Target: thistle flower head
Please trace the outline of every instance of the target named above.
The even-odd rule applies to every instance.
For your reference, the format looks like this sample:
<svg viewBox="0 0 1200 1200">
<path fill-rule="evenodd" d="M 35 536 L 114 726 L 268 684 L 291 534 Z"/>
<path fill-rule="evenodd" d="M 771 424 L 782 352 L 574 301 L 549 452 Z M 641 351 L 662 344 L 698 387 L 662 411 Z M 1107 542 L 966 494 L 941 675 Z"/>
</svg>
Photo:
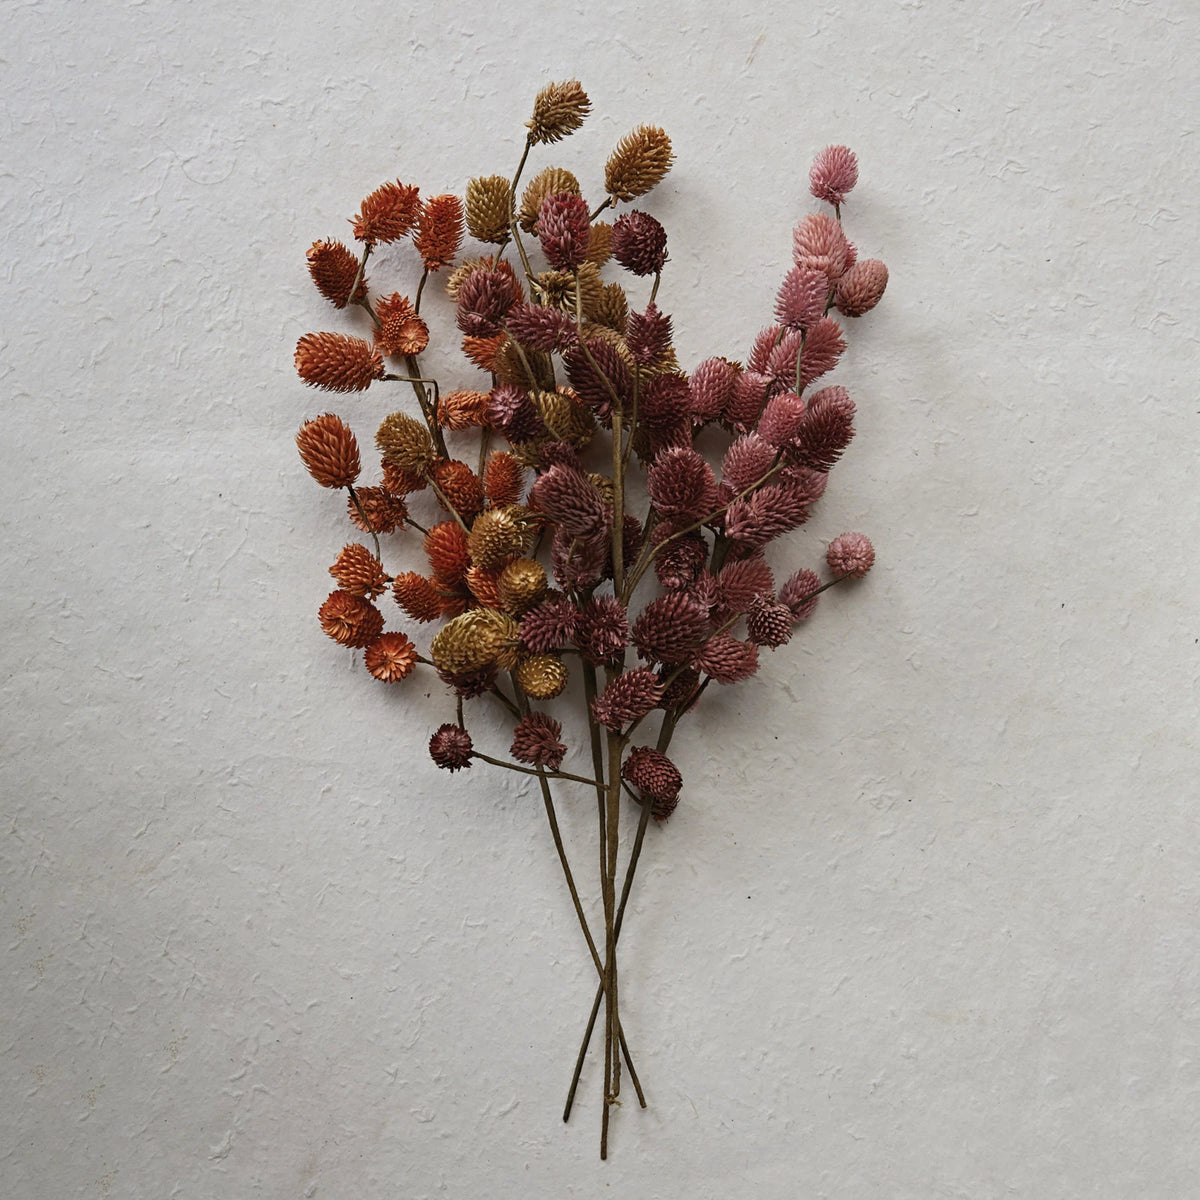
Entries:
<svg viewBox="0 0 1200 1200">
<path fill-rule="evenodd" d="M 457 297 L 456 322 L 462 333 L 476 337 L 488 337 L 500 333 L 506 314 L 521 297 L 520 287 L 511 273 L 496 269 L 476 269 L 467 274 L 460 282 Z"/>
<path fill-rule="evenodd" d="M 419 209 L 419 188 L 397 182 L 383 184 L 364 199 L 359 212 L 352 220 L 355 239 L 369 246 L 396 241 L 408 234 L 416 222 Z"/>
<path fill-rule="evenodd" d="M 383 627 L 383 616 L 376 607 L 364 598 L 339 589 L 332 592 L 321 606 L 318 615 L 322 627 L 328 636 L 340 644 L 354 648 L 364 648 L 381 635 Z"/>
<path fill-rule="evenodd" d="M 614 224 L 611 239 L 611 254 L 621 266 L 636 276 L 647 276 L 661 271 L 667 259 L 666 247 L 667 237 L 664 227 L 653 216 L 637 210 L 622 215 Z"/>
<path fill-rule="evenodd" d="M 531 234 L 536 231 L 539 212 L 543 201 L 548 195 L 568 193 L 578 196 L 582 193 L 578 180 L 571 172 L 560 168 L 550 167 L 543 170 L 533 177 L 524 190 L 518 215 L 518 221 L 522 230 Z"/>
<path fill-rule="evenodd" d="M 338 309 L 344 308 L 352 301 L 357 303 L 367 296 L 367 281 L 364 275 L 352 297 L 351 292 L 359 271 L 359 260 L 342 242 L 330 240 L 313 242 L 306 255 L 310 275 L 318 290 Z"/>
<path fill-rule="evenodd" d="M 437 423 L 447 430 L 457 431 L 487 426 L 488 393 L 471 390 L 454 390 L 440 394 L 437 412 Z"/>
<path fill-rule="evenodd" d="M 305 383 L 323 390 L 342 392 L 362 391 L 368 388 L 373 381 L 382 378 L 385 371 L 380 351 L 363 339 L 332 332 L 321 332 L 302 335 L 297 344 L 294 359 L 297 372 Z"/>
<path fill-rule="evenodd" d="M 729 447 L 722 462 L 722 478 L 735 495 L 762 480 L 774 463 L 777 448 L 756 433 L 750 433 L 737 438 Z"/>
<path fill-rule="evenodd" d="M 807 333 L 800 362 L 800 385 L 801 391 L 815 380 L 835 367 L 846 346 L 840 326 L 832 318 L 823 317 Z"/>
<path fill-rule="evenodd" d="M 781 603 L 787 605 L 794 623 L 804 620 L 812 615 L 819 598 L 816 594 L 821 586 L 818 576 L 812 570 L 800 569 L 787 579 L 780 590 L 779 596 Z"/>
<path fill-rule="evenodd" d="M 562 725 L 547 714 L 540 712 L 530 712 L 520 720 L 514 730 L 510 752 L 517 761 L 557 771 L 566 753 L 566 745 L 561 741 Z"/>
<path fill-rule="evenodd" d="M 732 393 L 723 414 L 725 421 L 735 429 L 744 432 L 755 427 L 768 398 L 780 386 L 772 376 L 752 369 L 748 369 L 739 373 L 734 382 Z"/>
<path fill-rule="evenodd" d="M 608 195 L 622 201 L 630 201 L 648 192 L 665 177 L 674 160 L 669 137 L 660 127 L 642 125 L 636 128 L 622 138 L 607 161 L 605 171 L 605 185 Z"/>
<path fill-rule="evenodd" d="M 453 724 L 447 723 L 440 726 L 431 738 L 429 745 L 430 754 L 437 767 L 453 772 L 460 769 L 469 767 L 473 751 L 473 743 L 469 733 L 465 729 Z"/>
<path fill-rule="evenodd" d="M 545 433 L 545 428 L 535 404 L 526 389 L 510 384 L 502 384 L 490 391 L 488 405 L 488 420 L 492 427 L 501 432 L 510 442 L 516 444 L 528 441 Z"/>
<path fill-rule="evenodd" d="M 652 301 L 643 313 L 633 313 L 629 315 L 626 330 L 626 344 L 635 362 L 641 366 L 652 367 L 658 364 L 670 348 L 672 335 L 672 324 L 670 316 L 661 312 Z"/>
<path fill-rule="evenodd" d="M 570 351 L 564 358 L 570 383 L 578 396 L 592 411 L 599 420 L 606 423 L 610 419 L 613 392 L 627 408 L 632 400 L 632 383 L 628 366 L 615 347 L 605 340 L 593 337 L 586 339 L 586 353 L 582 346 Z"/>
<path fill-rule="evenodd" d="M 360 458 L 357 442 L 351 430 L 334 414 L 326 413 L 303 424 L 297 434 L 296 441 L 300 456 L 305 466 L 316 481 L 324 487 L 337 488 L 351 486 L 356 480 L 360 471 Z"/>
<path fill-rule="evenodd" d="M 609 564 L 611 541 L 607 526 L 590 538 L 580 538 L 559 527 L 555 531 L 551 544 L 551 560 L 556 580 L 561 587 L 570 590 L 590 589 L 598 583 L 610 569 Z"/>
<path fill-rule="evenodd" d="M 773 396 L 767 403 L 760 419 L 757 432 L 760 438 L 775 448 L 779 448 L 796 436 L 803 421 L 806 409 L 804 401 L 795 393 L 787 392 Z"/>
<path fill-rule="evenodd" d="M 628 755 L 621 769 L 622 777 L 633 786 L 641 790 L 644 796 L 652 802 L 652 814 L 656 820 L 666 820 L 675 809 L 682 784 L 680 772 L 666 755 L 650 747 L 635 747 Z"/>
<path fill-rule="evenodd" d="M 409 675 L 417 663 L 417 652 L 415 646 L 407 636 L 399 632 L 392 632 L 383 634 L 364 649 L 364 663 L 367 669 L 375 678 L 388 683 L 400 681 Z"/>
<path fill-rule="evenodd" d="M 887 287 L 888 273 L 886 265 L 878 259 L 868 259 L 854 264 L 838 282 L 835 294 L 835 305 L 845 316 L 856 317 L 863 315 L 877 305 Z"/>
<path fill-rule="evenodd" d="M 530 131 L 528 138 L 532 144 L 555 142 L 567 136 L 580 127 L 590 110 L 590 102 L 578 79 L 548 84 L 540 91 L 535 99 L 532 119 L 526 124 Z"/>
<path fill-rule="evenodd" d="M 509 335 L 524 346 L 547 353 L 569 349 L 577 340 L 575 326 L 569 315 L 560 309 L 538 305 L 518 304 L 508 311 L 506 325 Z"/>
<path fill-rule="evenodd" d="M 689 446 L 666 449 L 657 456 L 647 472 L 647 487 L 651 501 L 660 514 L 667 517 L 686 517 L 695 522 L 705 518 L 717 508 L 717 492 L 716 481 L 711 467 L 699 453 Z"/>
<path fill-rule="evenodd" d="M 662 686 L 656 672 L 642 668 L 625 672 L 611 680 L 600 695 L 592 704 L 592 713 L 596 722 L 617 733 L 626 725 L 646 715 L 657 706 L 662 694 Z"/>
<path fill-rule="evenodd" d="M 858 165 L 856 155 L 845 145 L 829 145 L 819 152 L 814 159 L 810 172 L 810 189 L 813 196 L 834 205 L 840 206 L 858 181 Z"/>
<path fill-rule="evenodd" d="M 582 472 L 571 468 L 556 465 L 547 470 L 535 483 L 530 492 L 531 503 L 548 516 L 562 530 L 571 537 L 590 539 L 606 531 L 606 508 L 597 490 Z"/>
<path fill-rule="evenodd" d="M 537 233 L 544 255 L 555 269 L 574 272 L 587 258 L 590 235 L 588 206 L 581 196 L 568 192 L 547 195 L 540 206 L 537 224 Z"/>
<path fill-rule="evenodd" d="M 810 397 L 804 419 L 796 435 L 786 447 L 787 454 L 792 461 L 819 471 L 828 471 L 839 459 L 855 434 L 853 423 L 855 406 L 846 389 L 839 386 L 831 386 L 823 389 Z"/>
<path fill-rule="evenodd" d="M 724 613 L 739 614 L 747 612 L 760 594 L 774 594 L 774 577 L 768 564 L 760 557 L 750 557 L 725 564 L 715 577 L 714 596 L 715 602 Z"/>
<path fill-rule="evenodd" d="M 579 613 L 572 601 L 560 592 L 551 593 L 538 605 L 525 613 L 520 622 L 519 635 L 521 645 L 531 653 L 545 653 L 566 647 L 573 641 L 579 617 Z"/>
<path fill-rule="evenodd" d="M 584 657 L 595 665 L 610 663 L 618 658 L 628 643 L 630 634 L 628 615 L 623 605 L 614 597 L 599 596 L 586 601 L 578 613 L 574 633 L 574 640 Z"/>
<path fill-rule="evenodd" d="M 869 537 L 860 533 L 844 533 L 833 540 L 827 549 L 826 560 L 831 570 L 839 577 L 849 576 L 857 578 L 863 576 L 871 569 L 875 559 L 875 552 Z"/>
<path fill-rule="evenodd" d="M 434 272 L 452 263 L 462 242 L 464 227 L 464 211 L 460 199 L 454 194 L 444 194 L 427 199 L 422 206 L 413 241 L 427 271 Z"/>
<path fill-rule="evenodd" d="M 418 354 L 426 349 L 429 339 L 429 331 L 426 322 L 416 314 L 410 301 L 397 292 L 376 301 L 375 309 L 380 325 L 376 332 L 376 346 L 383 354 L 412 355 Z"/>
</svg>

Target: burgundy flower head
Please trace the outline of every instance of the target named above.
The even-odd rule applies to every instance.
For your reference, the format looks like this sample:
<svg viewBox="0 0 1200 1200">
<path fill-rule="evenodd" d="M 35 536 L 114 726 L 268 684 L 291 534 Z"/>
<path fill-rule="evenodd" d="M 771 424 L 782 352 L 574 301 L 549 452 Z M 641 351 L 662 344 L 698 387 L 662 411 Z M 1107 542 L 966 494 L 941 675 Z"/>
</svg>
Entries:
<svg viewBox="0 0 1200 1200">
<path fill-rule="evenodd" d="M 537 221 L 537 234 L 546 257 L 554 268 L 566 271 L 575 271 L 586 260 L 590 235 L 589 209 L 586 202 L 578 195 L 565 192 L 546 196 L 541 205 Z"/>
<path fill-rule="evenodd" d="M 791 610 L 785 605 L 777 601 L 772 594 L 763 593 L 755 598 L 747 615 L 747 628 L 750 641 L 759 646 L 764 646 L 773 650 L 787 643 L 791 638 L 793 620 Z"/>
<path fill-rule="evenodd" d="M 429 746 L 431 757 L 438 767 L 452 772 L 469 766 L 473 748 L 472 740 L 468 732 L 456 725 L 448 723 L 440 726 L 431 738 Z"/>
<path fill-rule="evenodd" d="M 707 612 L 682 592 L 673 592 L 651 601 L 637 618 L 632 630 L 632 637 L 640 658 L 646 660 L 672 664 L 686 661 L 695 651 L 704 639 L 708 625 Z"/>
<path fill-rule="evenodd" d="M 614 597 L 599 596 L 587 601 L 581 609 L 575 631 L 575 643 L 588 661 L 599 666 L 617 659 L 628 643 L 630 634 L 627 611 Z"/>
<path fill-rule="evenodd" d="M 638 276 L 646 276 L 661 271 L 667 259 L 666 248 L 667 237 L 665 229 L 655 218 L 644 212 L 635 210 L 621 216 L 613 226 L 611 246 L 613 256 L 621 266 Z"/>
<path fill-rule="evenodd" d="M 807 619 L 815 609 L 819 598 L 816 594 L 821 585 L 818 577 L 813 571 L 806 569 L 799 569 L 784 584 L 779 593 L 780 601 L 789 607 L 794 623 Z"/>
<path fill-rule="evenodd" d="M 612 680 L 592 705 L 592 712 L 598 722 L 614 732 L 618 732 L 626 725 L 644 716 L 657 706 L 662 694 L 662 686 L 655 671 L 642 668 L 628 671 Z"/>
<path fill-rule="evenodd" d="M 518 761 L 556 771 L 560 767 L 567 748 L 560 740 L 563 725 L 543 712 L 531 712 L 523 717 L 515 728 L 510 750 L 514 758 Z"/>
<path fill-rule="evenodd" d="M 844 533 L 832 541 L 827 550 L 826 560 L 832 571 L 838 576 L 862 577 L 871 569 L 875 559 L 875 551 L 869 538 L 860 533 Z"/>
<path fill-rule="evenodd" d="M 532 653 L 539 654 L 554 651 L 572 643 L 579 615 L 578 611 L 570 599 L 560 592 L 548 596 L 542 603 L 525 614 L 520 622 L 519 637 L 522 646 Z"/>
<path fill-rule="evenodd" d="M 630 313 L 627 321 L 626 334 L 626 343 L 634 359 L 639 365 L 654 366 L 670 346 L 672 333 L 670 316 L 661 312 L 652 301 L 643 314 Z"/>
<path fill-rule="evenodd" d="M 622 767 L 622 777 L 633 786 L 639 788 L 647 798 L 653 802 L 652 813 L 658 820 L 665 820 L 676 807 L 682 783 L 680 772 L 666 755 L 650 747 L 636 747 L 629 754 Z"/>
</svg>

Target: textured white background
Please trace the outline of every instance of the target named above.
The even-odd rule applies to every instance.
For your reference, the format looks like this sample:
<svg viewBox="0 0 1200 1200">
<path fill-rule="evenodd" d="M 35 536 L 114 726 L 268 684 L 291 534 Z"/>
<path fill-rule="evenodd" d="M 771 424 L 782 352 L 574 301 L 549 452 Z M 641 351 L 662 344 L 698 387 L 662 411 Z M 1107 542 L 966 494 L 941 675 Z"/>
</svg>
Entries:
<svg viewBox="0 0 1200 1200">
<path fill-rule="evenodd" d="M 1179 1197 L 1194 1194 L 1200 1163 L 1200 848 L 1196 752 L 1198 662 L 1196 191 L 1200 13 L 1191 1 L 766 4 L 461 5 L 149 3 L 4 4 L 2 563 L 5 626 L 0 794 L 0 1195 L 6 1197 L 728 1197 Z M 290 355 L 301 332 L 355 327 L 312 293 L 302 255 L 314 238 L 344 235 L 361 196 L 388 177 L 460 193 L 471 174 L 512 171 L 536 88 L 573 75 L 585 81 L 596 113 L 577 137 L 537 159 L 575 168 L 595 196 L 608 148 L 638 121 L 669 128 L 679 165 L 645 205 L 669 226 L 672 258 L 659 299 L 675 316 L 681 360 L 742 355 L 768 316 L 815 150 L 834 140 L 856 147 L 863 174 L 845 216 L 852 238 L 892 268 L 885 304 L 855 327 L 838 378 L 860 401 L 860 433 L 811 524 L 773 559 L 782 570 L 818 563 L 829 536 L 861 528 L 876 539 L 880 564 L 864 583 L 829 594 L 801 636 L 744 688 L 711 694 L 676 744 L 688 792 L 670 825 L 651 832 L 623 949 L 624 1016 L 652 1105 L 618 1113 L 610 1163 L 597 1161 L 599 1081 L 591 1068 L 570 1126 L 558 1114 L 593 981 L 533 789 L 484 766 L 452 778 L 432 769 L 423 742 L 451 710 L 439 686 L 378 686 L 314 622 L 346 525 L 295 458 L 298 421 L 332 405 L 369 437 L 395 392 L 328 402 L 297 382 Z M 590 865 L 591 803 L 564 796 L 564 823 Z M 412 287 L 411 262 L 381 254 L 374 281 Z M 427 358 L 447 382 L 478 379 L 436 348 Z M 481 718 L 476 738 L 495 752 L 504 731 Z"/>
</svg>

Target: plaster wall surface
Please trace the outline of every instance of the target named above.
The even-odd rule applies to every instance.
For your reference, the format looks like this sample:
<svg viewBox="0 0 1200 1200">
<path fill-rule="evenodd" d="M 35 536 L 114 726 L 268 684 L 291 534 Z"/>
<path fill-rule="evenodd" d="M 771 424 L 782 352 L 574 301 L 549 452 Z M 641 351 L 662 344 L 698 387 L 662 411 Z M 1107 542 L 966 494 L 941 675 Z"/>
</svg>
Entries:
<svg viewBox="0 0 1200 1200">
<path fill-rule="evenodd" d="M 0 510 L 5 633 L 0 686 L 0 1196 L 165 1198 L 716 1197 L 945 1200 L 1189 1197 L 1200 1178 L 1200 792 L 1196 780 L 1198 674 L 1197 231 L 1200 11 L 1193 2 L 954 2 L 518 5 L 62 3 L 4 5 Z M 644 205 L 668 227 L 670 259 L 660 292 L 685 370 L 714 353 L 741 360 L 770 314 L 817 149 L 844 142 L 858 151 L 862 178 L 843 214 L 852 240 L 892 271 L 883 305 L 853 326 L 836 376 L 859 402 L 858 435 L 807 527 L 770 552 L 779 576 L 821 563 L 826 541 L 846 529 L 867 531 L 879 553 L 871 576 L 824 596 L 813 619 L 742 688 L 711 688 L 672 748 L 687 784 L 678 812 L 649 836 L 622 943 L 622 1012 L 651 1107 L 621 1106 L 607 1164 L 597 1161 L 600 1082 L 593 1057 L 570 1125 L 559 1113 L 594 982 L 532 780 L 479 765 L 451 778 L 427 760 L 426 739 L 454 708 L 436 681 L 383 688 L 315 623 L 334 555 L 352 535 L 336 499 L 303 473 L 291 439 L 301 419 L 335 409 L 367 446 L 398 391 L 329 398 L 305 389 L 290 363 L 296 338 L 313 329 L 363 332 L 311 290 L 303 253 L 314 239 L 349 236 L 346 217 L 385 178 L 461 194 L 470 176 L 513 171 L 537 88 L 577 76 L 595 105 L 583 130 L 536 160 L 570 167 L 597 197 L 609 148 L 638 122 L 669 129 L 678 163 Z M 483 380 L 455 352 L 451 305 L 431 286 L 429 367 L 455 387 Z M 585 792 L 562 795 L 563 830 L 580 862 L 592 862 L 594 809 Z M 414 288 L 413 260 L 387 250 L 371 265 L 372 284 Z M 484 709 L 472 720 L 477 744 L 503 754 L 507 728 Z"/>
</svg>

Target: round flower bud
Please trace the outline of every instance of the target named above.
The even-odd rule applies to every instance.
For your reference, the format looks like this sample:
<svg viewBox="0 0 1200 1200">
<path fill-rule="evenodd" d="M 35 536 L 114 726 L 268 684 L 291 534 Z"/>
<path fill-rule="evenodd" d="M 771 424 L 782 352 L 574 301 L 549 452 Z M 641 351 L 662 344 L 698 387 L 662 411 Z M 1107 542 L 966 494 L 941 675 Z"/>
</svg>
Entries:
<svg viewBox="0 0 1200 1200">
<path fill-rule="evenodd" d="M 568 679 L 568 670 L 558 657 L 546 654 L 531 656 L 522 660 L 517 666 L 514 673 L 517 683 L 526 694 L 536 700 L 547 700 L 559 696 L 566 686 Z"/>
<path fill-rule="evenodd" d="M 447 723 L 439 727 L 432 737 L 429 745 L 431 757 L 438 767 L 452 772 L 456 770 L 469 767 L 473 749 L 472 739 L 467 731 L 456 725 Z"/>
</svg>

